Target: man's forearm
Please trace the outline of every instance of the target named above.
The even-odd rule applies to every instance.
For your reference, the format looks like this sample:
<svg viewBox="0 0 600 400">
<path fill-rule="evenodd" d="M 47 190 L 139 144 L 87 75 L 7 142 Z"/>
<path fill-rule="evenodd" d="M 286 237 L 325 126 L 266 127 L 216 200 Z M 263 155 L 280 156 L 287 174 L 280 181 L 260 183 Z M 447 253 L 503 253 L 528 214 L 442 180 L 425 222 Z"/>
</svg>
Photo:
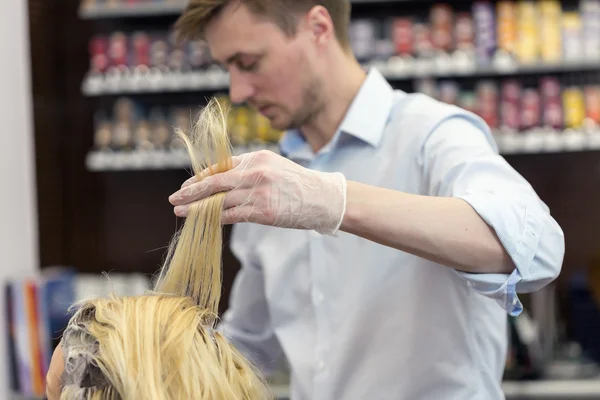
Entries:
<svg viewBox="0 0 600 400">
<path fill-rule="evenodd" d="M 515 266 L 493 230 L 475 211 L 466 201 L 457 198 L 424 196 L 409 194 L 348 181 L 347 186 L 347 206 L 341 230 L 430 260 L 465 272 L 478 273 L 511 273 Z"/>
</svg>

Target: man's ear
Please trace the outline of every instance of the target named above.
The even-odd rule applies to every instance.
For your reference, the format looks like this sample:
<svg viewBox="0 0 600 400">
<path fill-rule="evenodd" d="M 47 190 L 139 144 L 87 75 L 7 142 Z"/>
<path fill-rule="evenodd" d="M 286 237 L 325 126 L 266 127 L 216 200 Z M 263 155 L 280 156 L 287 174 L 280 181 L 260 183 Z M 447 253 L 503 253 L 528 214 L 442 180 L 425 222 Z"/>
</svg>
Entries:
<svg viewBox="0 0 600 400">
<path fill-rule="evenodd" d="M 323 6 L 317 5 L 310 9 L 306 16 L 306 23 L 314 41 L 318 47 L 322 47 L 328 44 L 335 36 L 335 31 L 332 19 L 327 9 Z"/>
</svg>

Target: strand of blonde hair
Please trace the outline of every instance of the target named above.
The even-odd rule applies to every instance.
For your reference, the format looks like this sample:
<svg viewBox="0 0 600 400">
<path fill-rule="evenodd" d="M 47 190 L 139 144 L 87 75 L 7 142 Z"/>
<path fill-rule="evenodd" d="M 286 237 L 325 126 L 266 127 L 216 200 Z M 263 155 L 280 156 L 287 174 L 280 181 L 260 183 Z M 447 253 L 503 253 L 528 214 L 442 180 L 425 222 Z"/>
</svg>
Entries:
<svg viewBox="0 0 600 400">
<path fill-rule="evenodd" d="M 217 315 L 221 289 L 222 235 L 221 218 L 225 193 L 219 193 L 191 205 L 182 228 L 170 245 L 165 263 L 161 270 L 155 289 L 158 293 L 172 293 L 193 298 L 200 306 L 213 312 L 213 317 Z M 176 132 L 180 139 L 184 141 L 189 154 L 195 177 L 199 181 L 207 176 L 230 169 L 232 150 L 227 131 L 227 112 L 219 101 L 212 98 L 195 122 L 195 126 L 190 136 L 178 128 Z"/>
<path fill-rule="evenodd" d="M 63 337 L 65 369 L 70 381 L 61 394 L 61 400 L 174 400 L 183 399 L 206 400 L 257 400 L 272 399 L 265 380 L 250 362 L 215 329 L 221 292 L 222 232 L 221 218 L 224 196 L 221 192 L 192 205 L 181 229 L 174 236 L 169 246 L 166 259 L 151 293 L 141 296 L 100 298 L 81 302 Z M 232 151 L 227 132 L 226 112 L 218 101 L 212 99 L 200 114 L 189 135 L 179 128 L 176 132 L 186 145 L 196 179 L 200 180 L 212 174 L 230 169 Z"/>
</svg>

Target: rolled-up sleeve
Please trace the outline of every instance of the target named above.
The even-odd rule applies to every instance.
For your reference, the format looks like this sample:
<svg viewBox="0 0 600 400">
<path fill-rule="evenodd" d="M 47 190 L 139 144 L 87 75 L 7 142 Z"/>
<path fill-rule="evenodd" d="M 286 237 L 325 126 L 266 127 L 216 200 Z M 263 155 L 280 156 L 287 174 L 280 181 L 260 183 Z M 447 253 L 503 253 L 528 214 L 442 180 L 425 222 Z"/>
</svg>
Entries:
<svg viewBox="0 0 600 400">
<path fill-rule="evenodd" d="M 500 241 L 517 268 L 510 274 L 474 274 L 457 271 L 460 277 L 466 280 L 468 285 L 478 292 L 495 300 L 511 315 L 518 315 L 523 309 L 517 294 L 536 291 L 553 281 L 560 273 L 564 255 L 564 235 L 559 225 L 550 214 L 548 207 L 543 203 L 529 183 L 500 156 L 493 138 L 479 118 L 453 117 L 442 122 L 428 136 L 423 145 L 423 170 L 426 178 L 428 194 L 460 198 L 466 201 L 496 233 Z"/>
</svg>

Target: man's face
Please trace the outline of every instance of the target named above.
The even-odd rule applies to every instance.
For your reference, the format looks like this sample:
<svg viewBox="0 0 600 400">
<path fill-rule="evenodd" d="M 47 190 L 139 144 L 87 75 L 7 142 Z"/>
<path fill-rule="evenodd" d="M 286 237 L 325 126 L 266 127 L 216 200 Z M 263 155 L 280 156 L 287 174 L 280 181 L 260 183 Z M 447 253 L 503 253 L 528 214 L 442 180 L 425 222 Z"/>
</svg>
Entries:
<svg viewBox="0 0 600 400">
<path fill-rule="evenodd" d="M 288 129 L 297 128 L 311 120 L 323 104 L 321 98 L 322 82 L 315 70 L 318 52 L 307 29 L 300 28 L 294 37 L 289 37 L 273 22 L 263 17 L 255 15 L 241 2 L 233 1 L 222 10 L 207 26 L 205 36 L 214 59 L 226 67 L 230 74 L 230 93 L 231 101 L 237 104 L 247 102 L 270 120 L 272 126 L 277 129 Z"/>
</svg>

